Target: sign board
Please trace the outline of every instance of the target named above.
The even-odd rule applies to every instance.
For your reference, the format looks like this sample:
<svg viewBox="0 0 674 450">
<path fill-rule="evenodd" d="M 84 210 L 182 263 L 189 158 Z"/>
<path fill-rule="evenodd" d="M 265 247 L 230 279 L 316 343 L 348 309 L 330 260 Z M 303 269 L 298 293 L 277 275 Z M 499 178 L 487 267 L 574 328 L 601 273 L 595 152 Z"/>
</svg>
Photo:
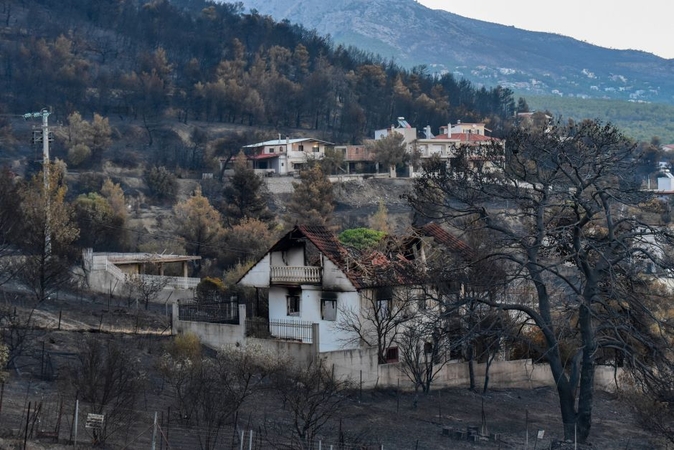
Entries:
<svg viewBox="0 0 674 450">
<path fill-rule="evenodd" d="M 102 429 L 104 420 L 104 415 L 102 414 L 98 414 L 88 413 L 87 416 L 85 424 L 85 428 L 100 429 Z"/>
<path fill-rule="evenodd" d="M 545 431 L 543 430 L 539 430 L 537 435 L 537 439 L 543 439 L 545 434 Z"/>
</svg>

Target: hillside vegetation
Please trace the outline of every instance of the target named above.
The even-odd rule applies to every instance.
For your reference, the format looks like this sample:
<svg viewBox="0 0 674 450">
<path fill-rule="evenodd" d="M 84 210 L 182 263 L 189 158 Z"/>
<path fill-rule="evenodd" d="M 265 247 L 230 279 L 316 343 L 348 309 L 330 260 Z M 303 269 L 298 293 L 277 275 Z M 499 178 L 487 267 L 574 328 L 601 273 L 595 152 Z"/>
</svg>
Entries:
<svg viewBox="0 0 674 450">
<path fill-rule="evenodd" d="M 401 69 L 394 62 L 351 48 L 333 45 L 327 37 L 288 22 L 275 23 L 269 16 L 242 13 L 240 4 L 214 3 L 202 0 L 182 1 L 132 1 L 30 0 L 22 2 L 4 2 L 0 73 L 0 111 L 15 115 L 49 106 L 61 122 L 75 110 L 88 118 L 92 114 L 141 120 L 147 132 L 146 145 L 152 145 L 157 121 L 167 117 L 185 123 L 199 121 L 268 127 L 274 137 L 294 127 L 309 130 L 321 137 L 338 143 L 359 142 L 377 128 L 388 126 L 396 116 L 406 116 L 411 123 L 438 127 L 451 121 L 488 120 L 495 133 L 503 132 L 505 119 L 512 117 L 515 104 L 510 89 L 479 89 L 450 75 L 436 78 L 422 70 Z"/>
<path fill-rule="evenodd" d="M 509 26 L 472 19 L 439 9 L 433 10 L 414 0 L 374 0 L 359 2 L 348 0 L 317 2 L 313 0 L 243 0 L 242 4 L 263 14 L 269 14 L 277 20 L 288 20 L 332 36 L 336 43 L 353 46 L 393 59 L 404 67 L 424 66 L 430 72 L 455 74 L 481 86 L 493 87 L 499 85 L 524 92 L 528 95 L 549 95 L 560 93 L 566 97 L 605 98 L 674 104 L 673 66 L 671 61 L 643 51 L 608 49 L 557 34 L 524 30 Z M 452 10 L 451 3 L 447 2 L 443 7 Z"/>
<path fill-rule="evenodd" d="M 663 144 L 674 143 L 674 106 L 665 104 L 651 103 L 639 103 L 601 99 L 583 99 L 553 96 L 526 96 L 527 103 L 533 110 L 542 111 L 548 111 L 556 116 L 573 119 L 577 121 L 587 118 L 597 119 L 615 124 L 627 135 L 638 141 L 648 142 L 655 136 L 659 137 Z"/>
</svg>

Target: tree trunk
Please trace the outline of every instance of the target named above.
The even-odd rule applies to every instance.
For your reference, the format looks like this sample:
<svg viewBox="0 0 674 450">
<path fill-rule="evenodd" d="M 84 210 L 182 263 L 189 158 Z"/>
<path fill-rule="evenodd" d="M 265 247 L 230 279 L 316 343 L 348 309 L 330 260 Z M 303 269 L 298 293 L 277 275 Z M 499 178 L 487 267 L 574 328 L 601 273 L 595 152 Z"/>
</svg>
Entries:
<svg viewBox="0 0 674 450">
<path fill-rule="evenodd" d="M 468 343 L 466 353 L 467 351 L 466 359 L 468 360 L 469 378 L 469 389 L 474 392 L 475 388 L 475 372 L 474 365 L 473 348 L 471 343 Z"/>
<path fill-rule="evenodd" d="M 492 352 L 494 353 L 488 354 L 487 360 L 485 368 L 485 377 L 482 394 L 485 395 L 488 389 L 489 382 L 490 380 L 489 373 L 490 367 L 496 355 L 496 351 Z"/>
<path fill-rule="evenodd" d="M 589 435 L 591 426 L 594 386 L 594 380 L 595 368 L 593 356 L 596 350 L 596 344 L 594 331 L 592 328 L 592 321 L 591 312 L 589 306 L 585 304 L 581 306 L 579 313 L 579 321 L 583 345 L 583 351 L 581 367 L 579 393 L 577 421 L 577 428 L 576 433 L 578 442 L 585 443 Z"/>
</svg>

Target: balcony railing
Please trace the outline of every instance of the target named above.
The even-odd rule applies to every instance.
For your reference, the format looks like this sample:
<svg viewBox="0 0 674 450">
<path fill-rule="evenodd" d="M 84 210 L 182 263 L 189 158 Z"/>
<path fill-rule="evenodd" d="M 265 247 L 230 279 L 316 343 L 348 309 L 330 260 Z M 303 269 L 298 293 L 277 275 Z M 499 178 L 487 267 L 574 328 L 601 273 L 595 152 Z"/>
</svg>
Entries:
<svg viewBox="0 0 674 450">
<path fill-rule="evenodd" d="M 301 284 L 304 283 L 309 284 L 316 284 L 321 282 L 321 268 L 317 266 L 271 266 L 271 283 Z"/>
</svg>

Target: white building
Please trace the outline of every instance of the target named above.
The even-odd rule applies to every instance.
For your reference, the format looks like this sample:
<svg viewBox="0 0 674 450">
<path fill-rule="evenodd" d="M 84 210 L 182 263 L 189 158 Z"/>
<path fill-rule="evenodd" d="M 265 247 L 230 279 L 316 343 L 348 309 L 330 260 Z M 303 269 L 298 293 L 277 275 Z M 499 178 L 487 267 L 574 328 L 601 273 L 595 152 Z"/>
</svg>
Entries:
<svg viewBox="0 0 674 450">
<path fill-rule="evenodd" d="M 657 190 L 660 191 L 669 192 L 674 191 L 674 175 L 667 171 L 664 175 L 657 178 L 658 187 Z"/>
<path fill-rule="evenodd" d="M 482 163 L 485 167 L 497 169 L 498 161 L 494 161 L 495 155 L 488 156 L 485 150 L 488 146 L 504 149 L 504 141 L 486 135 L 490 130 L 486 128 L 484 123 L 462 123 L 458 121 L 455 125 L 450 124 L 440 127 L 438 136 L 433 134 L 430 125 L 424 128 L 423 137 L 419 137 L 416 128 L 412 127 L 403 117 L 398 117 L 398 127 L 392 125 L 390 128 L 375 131 L 375 140 L 397 133 L 402 135 L 409 153 L 416 152 L 421 160 L 433 157 L 438 157 L 449 163 L 460 155 L 458 149 L 464 148 L 469 149 L 466 155 L 469 162 L 473 164 Z M 414 168 L 410 166 L 408 171 L 410 176 L 414 176 L 415 172 Z M 391 176 L 395 175 L 392 171 Z M 499 155 L 498 159 L 502 159 Z"/>
<path fill-rule="evenodd" d="M 281 175 L 287 175 L 299 170 L 311 159 L 322 159 L 325 155 L 325 149 L 334 146 L 334 143 L 311 138 L 301 138 L 291 139 L 287 137 L 284 139 L 271 140 L 244 146 L 245 152 L 253 163 L 253 168 L 266 174 L 273 173 Z"/>
</svg>

